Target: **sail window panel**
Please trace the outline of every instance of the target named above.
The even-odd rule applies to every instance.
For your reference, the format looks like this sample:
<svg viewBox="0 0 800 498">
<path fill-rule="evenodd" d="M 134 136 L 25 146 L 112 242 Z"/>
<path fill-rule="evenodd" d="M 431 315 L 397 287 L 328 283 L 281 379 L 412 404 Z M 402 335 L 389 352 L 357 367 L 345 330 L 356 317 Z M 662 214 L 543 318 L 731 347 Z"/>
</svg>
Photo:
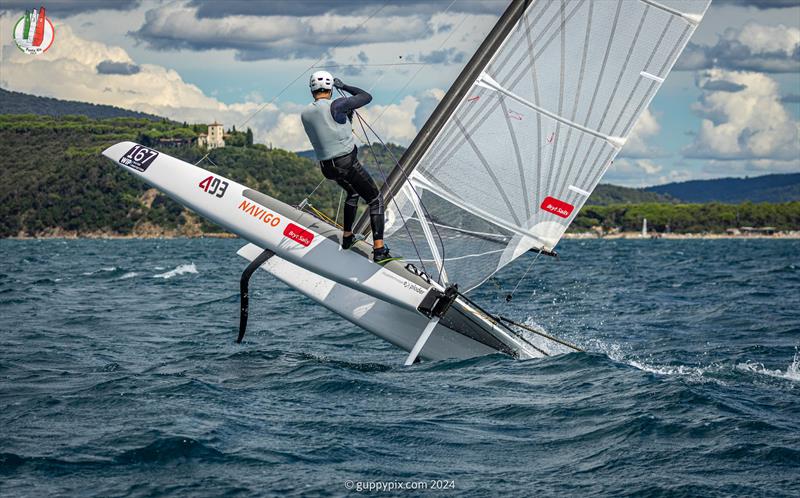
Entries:
<svg viewBox="0 0 800 498">
<path fill-rule="evenodd" d="M 533 150 L 527 142 L 537 135 L 534 112 L 504 98 L 493 97 L 492 102 L 485 102 L 484 110 L 477 114 L 471 112 L 470 106 L 462 106 L 445 127 L 456 132 L 442 134 L 443 140 L 436 140 L 426 156 L 419 164 L 417 172 L 449 193 L 484 209 L 491 214 L 512 224 L 523 227 L 528 216 L 526 208 L 530 203 L 530 197 L 525 184 L 521 180 L 521 174 L 530 162 L 529 158 L 521 155 L 520 147 L 527 146 L 529 157 Z M 480 100 L 471 105 L 482 106 Z"/>
<path fill-rule="evenodd" d="M 402 253 L 405 259 L 426 270 L 434 280 L 439 278 L 438 270 L 430 249 L 426 243 L 421 220 L 424 219 L 433 234 L 439 253 L 443 256 L 445 268 L 449 281 L 458 283 L 461 289 L 465 291 L 479 285 L 499 268 L 504 253 L 513 237 L 512 233 L 451 203 L 428 189 L 416 187 L 425 211 L 421 217 L 417 212 L 404 213 L 406 223 L 404 227 L 394 231 L 391 240 L 393 252 Z M 397 218 L 397 206 L 393 205 L 388 208 L 390 220 Z M 409 237 L 409 231 L 414 242 Z"/>
</svg>

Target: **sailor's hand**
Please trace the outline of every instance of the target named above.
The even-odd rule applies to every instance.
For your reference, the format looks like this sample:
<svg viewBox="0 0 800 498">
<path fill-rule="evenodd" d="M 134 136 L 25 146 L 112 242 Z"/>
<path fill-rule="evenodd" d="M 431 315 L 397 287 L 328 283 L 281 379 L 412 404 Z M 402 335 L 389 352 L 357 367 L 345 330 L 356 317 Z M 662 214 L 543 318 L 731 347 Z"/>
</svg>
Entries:
<svg viewBox="0 0 800 498">
<path fill-rule="evenodd" d="M 334 78 L 333 82 L 333 86 L 338 89 L 340 89 L 344 87 L 344 83 L 338 78 Z"/>
</svg>

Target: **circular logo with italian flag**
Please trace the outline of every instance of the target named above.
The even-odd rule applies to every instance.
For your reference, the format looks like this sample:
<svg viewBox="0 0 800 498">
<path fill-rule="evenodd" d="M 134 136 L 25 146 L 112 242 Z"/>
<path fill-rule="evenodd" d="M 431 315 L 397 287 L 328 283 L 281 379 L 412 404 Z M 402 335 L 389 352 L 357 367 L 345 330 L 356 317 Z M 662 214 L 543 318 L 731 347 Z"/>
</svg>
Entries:
<svg viewBox="0 0 800 498">
<path fill-rule="evenodd" d="M 14 40 L 18 48 L 25 53 L 37 55 L 43 53 L 49 49 L 53 42 L 55 34 L 54 28 L 50 20 L 46 16 L 46 8 L 43 6 L 38 9 L 34 8 L 25 12 L 15 25 L 13 31 Z"/>
</svg>

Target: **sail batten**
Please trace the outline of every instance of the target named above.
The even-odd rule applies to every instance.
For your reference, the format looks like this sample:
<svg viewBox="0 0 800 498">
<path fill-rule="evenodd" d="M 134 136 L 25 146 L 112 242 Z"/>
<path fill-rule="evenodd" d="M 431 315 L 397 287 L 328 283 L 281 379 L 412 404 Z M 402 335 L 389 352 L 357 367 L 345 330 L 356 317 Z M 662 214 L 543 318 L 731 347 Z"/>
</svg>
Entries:
<svg viewBox="0 0 800 498">
<path fill-rule="evenodd" d="M 540 243 L 543 249 L 547 249 L 545 241 L 541 240 L 533 233 L 525 230 L 518 226 L 508 222 L 485 211 L 479 207 L 471 204 L 451 194 L 447 191 L 437 187 L 431 183 L 427 183 L 423 177 L 413 177 L 412 180 L 416 187 L 427 190 L 447 201 L 455 206 L 483 219 L 486 221 L 515 234 L 533 239 Z M 452 227 L 453 230 L 457 230 L 467 234 L 474 231 L 460 229 L 457 227 Z M 438 224 L 437 226 L 448 227 L 444 224 Z"/>
<path fill-rule="evenodd" d="M 706 12 L 710 0 L 603 0 L 540 0 L 521 9 L 519 3 L 511 3 L 518 15 L 494 51 L 469 70 L 471 79 L 459 82 L 460 100 L 452 105 L 449 117 L 440 117 L 440 126 L 424 150 L 417 150 L 411 181 L 422 199 L 390 206 L 394 223 L 387 224 L 387 234 L 400 244 L 412 242 L 404 239 L 398 221 L 406 218 L 408 231 L 428 240 L 431 232 L 439 233 L 447 281 L 459 284 L 462 290 L 469 290 L 530 249 L 552 251 L 616 157 L 640 117 L 660 87 L 697 25 L 691 21 Z M 437 259 L 429 249 L 420 259 Z M 426 213 L 417 212 L 424 204 Z"/>
<path fill-rule="evenodd" d="M 613 145 L 617 146 L 622 139 L 619 137 L 613 137 L 603 134 L 599 131 L 588 128 L 572 121 L 558 114 L 548 111 L 502 87 L 488 75 L 483 73 L 478 81 L 478 85 L 487 88 L 497 91 L 525 106 L 537 112 L 547 116 L 571 128 L 590 134 L 607 141 Z"/>
<path fill-rule="evenodd" d="M 702 15 L 699 15 L 680 11 L 663 4 L 654 0 L 638 0 L 644 3 L 654 7 L 676 16 L 680 17 L 686 20 L 692 24 L 696 26 L 702 19 Z"/>
</svg>

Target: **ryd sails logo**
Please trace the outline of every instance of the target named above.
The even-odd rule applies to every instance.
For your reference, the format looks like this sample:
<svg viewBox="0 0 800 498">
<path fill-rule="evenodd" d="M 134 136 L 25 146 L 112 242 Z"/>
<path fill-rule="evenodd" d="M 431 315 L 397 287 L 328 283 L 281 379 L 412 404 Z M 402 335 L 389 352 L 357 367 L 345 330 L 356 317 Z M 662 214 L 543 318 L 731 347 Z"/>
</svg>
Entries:
<svg viewBox="0 0 800 498">
<path fill-rule="evenodd" d="M 46 16 L 45 6 L 38 9 L 32 9 L 26 12 L 17 22 L 13 30 L 14 41 L 20 50 L 28 54 L 41 54 L 48 50 L 52 44 L 54 39 L 55 33 L 52 23 Z"/>
</svg>

